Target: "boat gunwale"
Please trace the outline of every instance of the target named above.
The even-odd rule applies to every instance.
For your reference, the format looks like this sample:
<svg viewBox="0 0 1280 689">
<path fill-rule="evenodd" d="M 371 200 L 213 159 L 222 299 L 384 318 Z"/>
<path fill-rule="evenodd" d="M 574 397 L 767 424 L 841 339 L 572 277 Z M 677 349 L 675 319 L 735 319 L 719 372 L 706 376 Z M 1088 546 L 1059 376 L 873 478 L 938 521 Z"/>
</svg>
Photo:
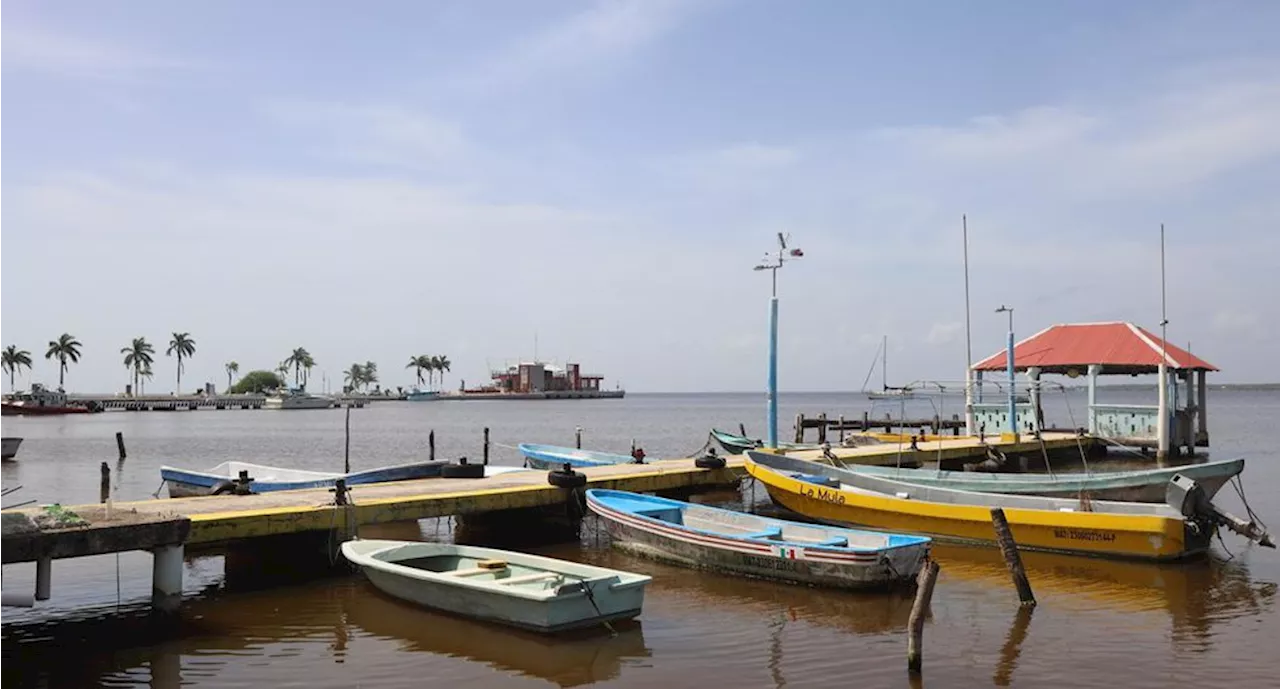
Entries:
<svg viewBox="0 0 1280 689">
<path fill-rule="evenodd" d="M 445 552 L 437 552 L 432 555 L 472 557 L 466 553 L 467 549 L 485 551 L 492 556 L 494 549 L 438 543 L 373 539 L 357 539 L 343 544 L 342 552 L 347 559 L 357 565 L 419 581 L 429 582 L 502 596 L 513 596 L 540 603 L 586 597 L 584 588 L 561 592 L 558 587 L 533 590 L 512 587 L 500 589 L 491 582 L 477 581 L 470 577 L 454 577 L 444 572 L 437 572 L 379 559 L 374 556 L 393 550 L 418 546 L 430 548 L 445 546 Z M 608 589 L 614 591 L 646 586 L 653 578 L 648 575 L 623 571 L 516 551 L 506 551 L 520 556 L 525 562 L 509 562 L 516 565 L 538 569 L 540 564 L 544 571 L 575 577 L 578 583 L 608 582 L 612 578 L 617 579 L 608 585 Z M 354 552 L 354 547 L 349 549 L 347 544 L 374 541 L 382 541 L 384 546 L 365 552 Z M 554 568 L 564 562 L 593 572 L 593 576 L 580 576 Z"/>
<path fill-rule="evenodd" d="M 740 513 L 729 510 L 691 503 L 683 503 L 658 496 L 645 496 L 641 494 L 632 494 L 648 499 L 656 504 L 671 503 L 671 507 L 682 510 L 684 504 L 708 510 L 750 516 L 771 525 L 791 524 L 825 530 L 867 534 L 889 538 L 897 537 L 911 540 L 909 542 L 879 547 L 867 546 L 862 547 L 821 545 L 802 541 L 788 541 L 781 538 L 749 537 L 745 535 L 706 530 L 675 523 L 609 505 L 607 500 L 601 500 L 598 496 L 602 494 L 627 494 L 627 492 L 607 489 L 589 489 L 586 495 L 589 507 L 594 503 L 601 505 L 604 509 L 640 519 L 647 523 L 690 533 L 753 544 L 762 544 L 784 546 L 810 550 L 826 551 L 839 554 L 873 555 L 931 546 L 932 540 L 930 536 L 861 529 L 825 524 L 813 524 Z"/>
</svg>

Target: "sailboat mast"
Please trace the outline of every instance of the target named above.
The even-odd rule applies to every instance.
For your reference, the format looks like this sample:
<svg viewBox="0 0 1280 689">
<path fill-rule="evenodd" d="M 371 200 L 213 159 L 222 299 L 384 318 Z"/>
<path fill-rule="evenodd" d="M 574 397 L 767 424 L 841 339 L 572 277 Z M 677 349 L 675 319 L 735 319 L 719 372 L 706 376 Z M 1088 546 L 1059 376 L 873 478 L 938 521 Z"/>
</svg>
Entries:
<svg viewBox="0 0 1280 689">
<path fill-rule="evenodd" d="M 888 390 L 887 381 L 887 335 L 882 337 L 882 390 L 886 391 Z"/>
</svg>

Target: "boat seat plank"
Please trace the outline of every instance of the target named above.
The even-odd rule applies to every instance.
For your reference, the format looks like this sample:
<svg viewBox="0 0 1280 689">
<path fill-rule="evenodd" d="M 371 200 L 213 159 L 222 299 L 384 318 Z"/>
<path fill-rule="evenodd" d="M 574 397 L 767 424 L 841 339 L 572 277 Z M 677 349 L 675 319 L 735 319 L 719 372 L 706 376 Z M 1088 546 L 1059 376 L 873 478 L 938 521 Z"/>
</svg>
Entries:
<svg viewBox="0 0 1280 689">
<path fill-rule="evenodd" d="M 450 576 L 462 578 L 488 573 L 492 574 L 503 571 L 506 567 L 497 569 L 493 568 L 475 567 L 476 568 L 460 569 L 445 573 Z"/>
<path fill-rule="evenodd" d="M 560 577 L 560 574 L 553 572 L 540 572 L 532 574 L 495 580 L 495 583 L 506 585 L 517 584 L 530 583 Z"/>
<path fill-rule="evenodd" d="M 782 537 L 782 528 L 774 526 L 758 532 L 743 534 L 742 538 L 759 539 L 778 539 Z"/>
</svg>

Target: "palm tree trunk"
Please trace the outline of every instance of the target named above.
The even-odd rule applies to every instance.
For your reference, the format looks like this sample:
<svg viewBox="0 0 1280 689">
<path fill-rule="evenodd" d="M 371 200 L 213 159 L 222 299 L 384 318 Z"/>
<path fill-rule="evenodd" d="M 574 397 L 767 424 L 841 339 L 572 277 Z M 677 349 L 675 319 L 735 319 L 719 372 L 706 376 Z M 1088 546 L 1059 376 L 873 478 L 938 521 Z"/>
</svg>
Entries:
<svg viewBox="0 0 1280 689">
<path fill-rule="evenodd" d="M 182 356 L 180 352 L 177 357 L 177 378 L 175 394 L 177 395 L 181 395 L 181 393 Z"/>
<path fill-rule="evenodd" d="M 15 391 L 15 372 L 12 368 L 9 373 L 11 388 L 11 393 Z"/>
<path fill-rule="evenodd" d="M 60 369 L 59 386 L 61 389 L 64 385 L 64 379 L 66 367 L 66 362 L 65 358 L 60 358 Z"/>
</svg>

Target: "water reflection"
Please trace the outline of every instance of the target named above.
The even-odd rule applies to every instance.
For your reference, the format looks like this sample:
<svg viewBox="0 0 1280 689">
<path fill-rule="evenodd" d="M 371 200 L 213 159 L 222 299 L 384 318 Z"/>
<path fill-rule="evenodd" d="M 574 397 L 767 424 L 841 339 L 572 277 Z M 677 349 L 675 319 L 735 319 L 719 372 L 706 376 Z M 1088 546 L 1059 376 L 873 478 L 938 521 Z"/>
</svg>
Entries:
<svg viewBox="0 0 1280 689">
<path fill-rule="evenodd" d="M 1214 638 L 1215 626 L 1240 617 L 1255 615 L 1273 608 L 1278 586 L 1275 582 L 1255 581 L 1251 576 L 1248 562 L 1242 558 L 1226 559 L 1213 555 L 1202 561 L 1160 564 L 1097 559 L 1048 553 L 1022 552 L 1021 557 L 1035 593 L 1042 603 L 1051 598 L 1056 604 L 1121 612 L 1166 612 L 1171 619 L 1173 641 L 1178 651 L 1207 649 Z M 948 577 L 1009 588 L 1011 600 L 1015 597 L 1007 569 L 998 550 L 935 543 L 934 553 Z"/>
<path fill-rule="evenodd" d="M 370 585 L 364 585 L 359 593 L 344 602 L 343 608 L 351 624 L 376 637 L 398 641 L 400 651 L 426 652 L 470 659 L 508 671 L 538 677 L 565 687 L 576 686 L 616 678 L 626 660 L 650 657 L 650 651 L 645 645 L 641 621 L 614 624 L 615 635 L 601 629 L 584 630 L 580 633 L 550 636 L 501 627 L 424 610 L 385 597 Z"/>
<path fill-rule="evenodd" d="M 1035 607 L 1019 607 L 1011 625 L 1005 642 L 1000 651 L 1000 657 L 992 681 L 995 686 L 1010 686 L 1013 672 L 1016 667 L 1030 624 Z"/>
</svg>

